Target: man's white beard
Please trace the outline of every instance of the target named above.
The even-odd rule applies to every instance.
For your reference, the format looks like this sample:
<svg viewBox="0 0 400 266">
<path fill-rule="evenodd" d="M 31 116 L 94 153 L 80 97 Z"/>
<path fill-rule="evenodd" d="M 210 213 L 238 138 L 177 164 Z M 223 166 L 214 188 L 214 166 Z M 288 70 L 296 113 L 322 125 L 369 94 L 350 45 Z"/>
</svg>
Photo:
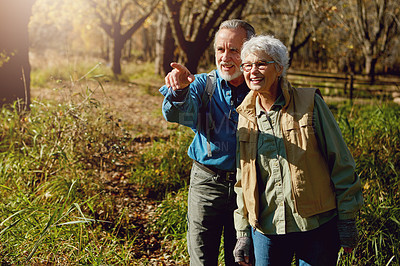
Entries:
<svg viewBox="0 0 400 266">
<path fill-rule="evenodd" d="M 233 80 L 241 76 L 242 74 L 242 72 L 238 69 L 235 67 L 236 72 L 235 70 L 234 74 L 230 75 L 225 72 L 223 72 L 221 68 L 221 63 L 220 65 L 217 61 L 217 67 L 219 71 L 220 76 L 224 79 L 224 80 L 229 81 Z"/>
</svg>

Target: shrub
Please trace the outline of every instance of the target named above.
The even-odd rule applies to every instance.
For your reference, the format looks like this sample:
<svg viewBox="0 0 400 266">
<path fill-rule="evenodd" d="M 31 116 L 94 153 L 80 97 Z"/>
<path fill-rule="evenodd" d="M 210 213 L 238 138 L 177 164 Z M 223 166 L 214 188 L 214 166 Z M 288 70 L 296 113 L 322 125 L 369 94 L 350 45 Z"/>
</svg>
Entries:
<svg viewBox="0 0 400 266">
<path fill-rule="evenodd" d="M 123 159 L 127 149 L 128 138 L 126 133 L 109 113 L 103 109 L 99 102 L 90 97 L 92 92 L 88 89 L 86 94 L 75 95 L 77 98 L 66 103 L 58 105 L 34 101 L 29 112 L 19 113 L 16 106 L 1 109 L 0 118 L 0 204 L 0 254 L 2 264 L 22 265 L 27 263 L 40 264 L 52 263 L 71 264 L 77 263 L 92 264 L 96 262 L 118 263 L 129 256 L 130 245 L 135 241 L 129 233 L 124 236 L 129 242 L 125 246 L 119 244 L 118 235 L 114 228 L 119 228 L 120 222 L 113 212 L 114 206 L 104 199 L 103 185 L 99 177 L 102 171 L 115 171 L 116 162 Z M 110 227 L 110 232 L 98 230 L 106 226 Z M 101 218 L 106 218 L 112 221 L 102 221 Z M 97 215 L 106 211 L 106 215 Z M 116 252 L 118 256 L 109 255 Z"/>
<path fill-rule="evenodd" d="M 353 265 L 379 265 L 400 264 L 400 258 L 398 254 L 400 247 L 400 207 L 400 179 L 399 175 L 400 169 L 400 107 L 396 105 L 383 104 L 379 106 L 375 105 L 343 106 L 339 109 L 338 119 L 344 137 L 356 161 L 358 173 L 362 181 L 363 188 L 364 204 L 358 220 L 358 226 L 361 237 L 360 242 L 352 256 L 343 259 L 343 264 L 349 263 Z"/>
<path fill-rule="evenodd" d="M 151 146 L 143 150 L 139 156 L 133 167 L 131 181 L 139 186 L 142 192 L 146 196 L 160 200 L 162 200 L 168 192 L 176 191 L 187 185 L 191 165 L 191 161 L 187 155 L 187 150 L 192 138 L 192 133 L 186 128 L 179 126 L 175 132 L 174 130 L 167 139 L 159 139 L 154 141 Z"/>
</svg>

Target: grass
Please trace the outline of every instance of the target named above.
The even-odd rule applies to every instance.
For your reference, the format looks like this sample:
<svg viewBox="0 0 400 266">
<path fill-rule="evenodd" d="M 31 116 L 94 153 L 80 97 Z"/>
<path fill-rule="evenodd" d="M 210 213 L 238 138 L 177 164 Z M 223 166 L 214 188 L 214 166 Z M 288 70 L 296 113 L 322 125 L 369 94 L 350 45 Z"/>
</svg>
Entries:
<svg viewBox="0 0 400 266">
<path fill-rule="evenodd" d="M 138 184 L 141 190 L 146 196 L 160 200 L 164 198 L 168 191 L 177 191 L 180 187 L 185 187 L 188 182 L 188 175 L 191 162 L 186 154 L 186 152 L 191 140 L 190 138 L 191 134 L 188 130 L 182 127 L 178 127 L 177 131 L 171 134 L 167 140 L 161 139 L 156 141 L 143 153 L 138 156 L 138 161 L 136 161 L 132 170 L 131 180 L 135 183 Z"/>
<path fill-rule="evenodd" d="M 122 122 L 116 112 L 110 108 L 107 88 L 97 84 L 92 72 L 94 67 L 80 77 L 69 75 L 70 81 L 64 79 L 57 84 L 63 87 L 55 89 L 62 97 L 50 100 L 34 99 L 29 112 L 19 112 L 18 103 L 0 110 L 0 203 L 0 260 L 3 265 L 50 264 L 74 265 L 79 264 L 132 264 L 147 265 L 157 249 L 157 236 L 143 224 L 153 200 L 160 199 L 186 182 L 190 162 L 185 152 L 191 133 L 182 127 L 171 125 L 170 130 L 175 132 L 169 136 L 134 135 L 137 131 L 127 129 L 134 126 Z M 148 112 L 141 117 L 151 119 L 156 113 Z M 148 93 L 139 92 L 139 98 L 150 98 Z M 175 164 L 168 163 L 171 158 L 175 159 Z M 48 79 L 50 74 L 43 74 Z M 94 89 L 89 86 L 95 84 Z"/>
<path fill-rule="evenodd" d="M 152 226 L 153 226 L 153 230 L 160 232 L 163 237 L 163 248 L 169 251 L 172 260 L 177 264 L 187 264 L 189 261 L 189 256 L 186 250 L 186 237 L 187 225 L 186 221 L 188 188 L 185 186 L 177 192 L 168 194 L 166 197 L 158 207 L 156 213 L 157 218 Z"/>
<path fill-rule="evenodd" d="M 30 113 L 19 113 L 13 107 L 1 109 L 0 156 L 1 163 L 0 170 L 0 191 L 1 195 L 0 208 L 0 236 L 1 242 L 0 253 L 3 264 L 45 263 L 58 261 L 69 264 L 78 262 L 91 263 L 98 261 L 119 262 L 110 254 L 121 248 L 108 243 L 117 239 L 113 228 L 117 227 L 116 221 L 110 220 L 114 214 L 108 210 L 111 206 L 105 206 L 109 201 L 102 199 L 104 195 L 101 182 L 97 179 L 100 172 L 105 171 L 125 152 L 123 146 L 126 140 L 126 134 L 110 116 L 103 110 L 98 102 L 90 97 L 91 93 L 89 89 L 85 95 L 79 95 L 76 102 L 72 101 L 64 105 L 56 105 L 40 102 L 33 102 Z M 96 241 L 101 244 L 98 251 L 92 247 Z M 102 210 L 107 210 L 107 215 L 95 217 Z M 98 231 L 102 227 L 110 226 L 110 231 Z M 109 221 L 102 220 L 103 217 Z"/>
<path fill-rule="evenodd" d="M 31 73 L 31 87 L 46 87 L 53 83 L 53 88 L 60 88 L 60 84 L 70 81 L 79 81 L 80 79 L 93 78 L 102 78 L 103 81 L 107 81 L 112 80 L 112 73 L 104 62 L 86 59 L 82 60 L 82 59 L 78 62 L 76 58 L 62 59 L 58 56 L 50 56 L 47 60 L 41 59 L 45 62 L 33 62 L 33 65 Z"/>
<path fill-rule="evenodd" d="M 399 175 L 400 169 L 400 109 L 398 105 L 382 104 L 383 105 L 363 106 L 355 108 L 348 106 L 341 107 L 338 117 L 345 138 L 356 160 L 358 172 L 362 181 L 365 204 L 362 210 L 358 221 L 361 234 L 361 241 L 352 258 L 347 258 L 345 262 L 361 265 L 400 265 L 400 258 L 398 254 L 400 247 L 400 207 L 400 179 Z"/>
</svg>

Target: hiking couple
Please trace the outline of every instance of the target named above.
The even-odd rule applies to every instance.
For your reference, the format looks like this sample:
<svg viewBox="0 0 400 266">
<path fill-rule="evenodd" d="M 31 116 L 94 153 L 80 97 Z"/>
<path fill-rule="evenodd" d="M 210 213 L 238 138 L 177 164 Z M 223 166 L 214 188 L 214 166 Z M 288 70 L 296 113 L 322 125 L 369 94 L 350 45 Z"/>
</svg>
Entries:
<svg viewBox="0 0 400 266">
<path fill-rule="evenodd" d="M 297 89 L 291 86 L 287 79 L 288 57 L 287 49 L 280 40 L 268 35 L 256 36 L 253 27 L 245 21 L 235 19 L 222 22 L 216 34 L 214 44 L 217 69 L 211 72 L 193 75 L 181 64 L 171 63 L 173 69 L 165 78 L 165 84 L 160 90 L 164 97 L 162 109 L 166 121 L 175 122 L 191 128 L 196 133 L 187 154 L 193 161 L 190 177 L 187 220 L 188 224 L 187 243 L 191 265 L 218 265 L 219 248 L 222 234 L 224 243 L 225 265 L 291 265 L 294 256 L 300 265 L 336 265 L 339 250 L 342 245 L 347 253 L 352 251 L 359 239 L 355 219 L 362 204 L 360 179 L 355 172 L 355 162 L 343 139 L 338 125 L 318 89 Z"/>
</svg>

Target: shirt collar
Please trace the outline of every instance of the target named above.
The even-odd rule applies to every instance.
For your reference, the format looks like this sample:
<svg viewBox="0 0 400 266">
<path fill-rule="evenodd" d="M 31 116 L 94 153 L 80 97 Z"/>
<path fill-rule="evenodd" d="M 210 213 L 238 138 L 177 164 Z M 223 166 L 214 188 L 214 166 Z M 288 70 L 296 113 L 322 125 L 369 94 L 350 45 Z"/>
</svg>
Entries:
<svg viewBox="0 0 400 266">
<path fill-rule="evenodd" d="M 285 99 L 282 92 L 280 94 L 271 108 L 271 110 L 276 109 L 281 109 L 285 104 Z M 267 113 L 262 107 L 259 101 L 259 96 L 257 96 L 256 99 L 256 104 L 255 108 L 256 112 L 256 116 L 259 117 L 262 115 Z"/>
</svg>

